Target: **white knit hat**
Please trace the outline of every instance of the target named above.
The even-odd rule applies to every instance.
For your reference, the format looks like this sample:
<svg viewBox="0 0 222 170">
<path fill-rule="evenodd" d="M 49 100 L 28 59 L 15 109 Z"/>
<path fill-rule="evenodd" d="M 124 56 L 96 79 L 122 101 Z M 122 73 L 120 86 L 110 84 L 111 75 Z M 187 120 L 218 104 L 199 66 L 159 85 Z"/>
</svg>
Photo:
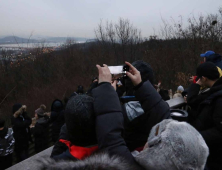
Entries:
<svg viewBox="0 0 222 170">
<path fill-rule="evenodd" d="M 209 153 L 209 150 L 204 140 L 199 132 L 186 122 L 180 122 L 173 120 L 167 119 L 169 120 L 164 120 L 158 124 L 153 127 L 151 131 L 148 139 L 148 143 L 149 147 L 141 152 L 135 157 L 137 162 L 141 165 L 148 170 L 152 169 L 153 170 L 161 170 L 165 169 L 174 170 L 203 170 Z"/>
<path fill-rule="evenodd" d="M 178 86 L 177 91 L 183 92 L 184 90 L 183 86 L 179 85 L 181 86 Z"/>
</svg>

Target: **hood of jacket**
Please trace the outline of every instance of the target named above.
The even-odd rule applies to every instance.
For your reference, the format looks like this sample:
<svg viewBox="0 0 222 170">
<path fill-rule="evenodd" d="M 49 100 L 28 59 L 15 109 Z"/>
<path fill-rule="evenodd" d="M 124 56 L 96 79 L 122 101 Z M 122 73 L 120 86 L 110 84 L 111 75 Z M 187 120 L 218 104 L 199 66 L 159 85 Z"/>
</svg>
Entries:
<svg viewBox="0 0 222 170">
<path fill-rule="evenodd" d="M 151 131 L 148 138 L 148 145 L 149 147 L 140 152 L 135 158 L 137 162 L 148 170 L 164 170 L 162 169 L 171 170 L 200 170 L 204 169 L 209 152 L 209 150 L 203 138 L 199 132 L 193 127 L 187 123 L 183 122 L 179 122 L 174 120 L 166 119 L 154 126 Z"/>
<path fill-rule="evenodd" d="M 64 107 L 64 106 L 61 100 L 57 99 L 56 99 L 52 102 L 51 107 L 51 111 L 58 112 L 62 111 Z"/>
<path fill-rule="evenodd" d="M 131 121 L 137 117 L 138 117 L 143 114 L 144 114 L 144 110 L 143 110 L 141 105 L 139 101 L 131 101 L 129 102 L 128 102 L 124 104 L 124 108 L 126 112 L 127 118 L 128 116 L 129 121 Z"/>
<path fill-rule="evenodd" d="M 92 155 L 83 160 L 73 161 L 56 161 L 52 159 L 48 158 L 38 160 L 40 163 L 40 168 L 38 169 L 47 170 L 71 170 L 69 169 L 76 170 L 108 170 L 106 169 L 113 170 L 136 170 L 136 168 L 123 158 L 118 156 L 111 156 L 107 153 L 99 153 Z"/>
<path fill-rule="evenodd" d="M 206 62 L 212 62 L 216 64 L 216 63 L 221 61 L 221 55 L 217 54 L 212 54 L 214 55 L 211 55 L 207 57 L 206 58 Z"/>
</svg>

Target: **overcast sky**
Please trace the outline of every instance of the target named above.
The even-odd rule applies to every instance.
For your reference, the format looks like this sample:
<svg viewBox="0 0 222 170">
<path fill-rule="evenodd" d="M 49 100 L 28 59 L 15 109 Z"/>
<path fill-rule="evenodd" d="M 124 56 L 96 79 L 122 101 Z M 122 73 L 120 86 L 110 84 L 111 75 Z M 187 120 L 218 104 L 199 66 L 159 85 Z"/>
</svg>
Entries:
<svg viewBox="0 0 222 170">
<path fill-rule="evenodd" d="M 94 38 L 94 31 L 101 19 L 104 21 L 108 20 L 115 22 L 121 17 L 125 19 L 129 19 L 134 26 L 141 30 L 143 37 L 147 37 L 152 34 L 154 29 L 158 30 L 162 22 L 161 16 L 169 21 L 172 16 L 175 20 L 179 20 L 179 16 L 182 15 L 185 21 L 189 16 L 193 15 L 197 16 L 201 14 L 206 15 L 212 13 L 216 13 L 222 4 L 222 0 L 0 0 L 0 36 L 10 35 L 27 36 L 32 32 L 35 36 L 39 35 L 48 36 L 60 36 L 69 37 L 73 36 L 77 37 Z"/>
</svg>

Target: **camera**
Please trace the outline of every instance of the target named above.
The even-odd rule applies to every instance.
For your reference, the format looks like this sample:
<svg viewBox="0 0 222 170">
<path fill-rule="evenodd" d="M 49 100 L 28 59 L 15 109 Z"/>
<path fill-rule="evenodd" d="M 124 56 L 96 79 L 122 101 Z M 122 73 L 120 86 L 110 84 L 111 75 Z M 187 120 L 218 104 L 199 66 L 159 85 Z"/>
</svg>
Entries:
<svg viewBox="0 0 222 170">
<path fill-rule="evenodd" d="M 113 79 L 117 79 L 121 77 L 124 78 L 128 77 L 126 76 L 126 72 L 129 71 L 129 66 L 125 65 L 120 65 L 122 66 L 108 66 L 109 69 L 111 74 L 112 74 Z"/>
</svg>

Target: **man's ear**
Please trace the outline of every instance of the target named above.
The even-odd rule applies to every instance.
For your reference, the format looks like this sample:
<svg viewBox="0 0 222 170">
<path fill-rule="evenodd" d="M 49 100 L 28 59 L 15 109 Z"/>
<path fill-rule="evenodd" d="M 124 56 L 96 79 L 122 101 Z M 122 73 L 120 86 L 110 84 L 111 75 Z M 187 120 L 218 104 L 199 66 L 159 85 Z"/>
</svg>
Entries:
<svg viewBox="0 0 222 170">
<path fill-rule="evenodd" d="M 201 81 L 203 82 L 207 82 L 208 80 L 208 78 L 203 76 L 202 77 Z"/>
</svg>

